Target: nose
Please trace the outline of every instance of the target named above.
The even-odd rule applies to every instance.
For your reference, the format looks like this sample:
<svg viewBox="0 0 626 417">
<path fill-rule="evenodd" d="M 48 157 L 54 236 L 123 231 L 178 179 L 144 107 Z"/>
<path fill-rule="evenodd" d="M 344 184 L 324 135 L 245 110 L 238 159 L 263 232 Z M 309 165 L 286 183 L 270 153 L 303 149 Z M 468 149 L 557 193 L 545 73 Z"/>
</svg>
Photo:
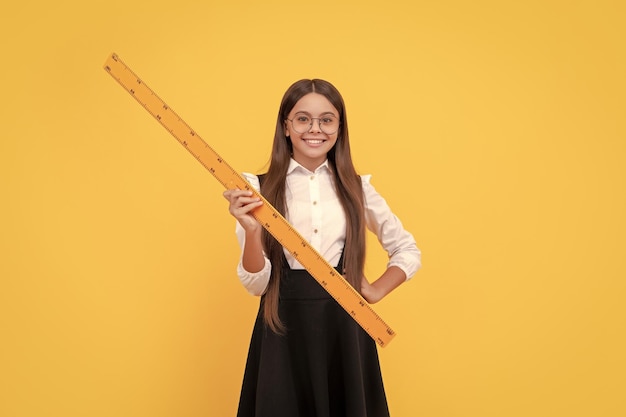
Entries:
<svg viewBox="0 0 626 417">
<path fill-rule="evenodd" d="M 321 120 L 318 118 L 312 118 L 310 127 L 309 132 L 321 132 Z"/>
</svg>

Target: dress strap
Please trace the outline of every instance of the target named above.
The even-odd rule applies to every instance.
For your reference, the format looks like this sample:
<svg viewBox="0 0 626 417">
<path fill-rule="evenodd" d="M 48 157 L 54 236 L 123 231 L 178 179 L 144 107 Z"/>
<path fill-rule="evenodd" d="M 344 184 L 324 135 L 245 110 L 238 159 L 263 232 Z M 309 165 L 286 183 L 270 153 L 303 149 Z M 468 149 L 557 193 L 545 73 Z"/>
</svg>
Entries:
<svg viewBox="0 0 626 417">
<path fill-rule="evenodd" d="M 259 182 L 260 186 L 262 186 L 264 180 L 266 175 L 266 173 L 262 174 L 257 175 Z"/>
</svg>

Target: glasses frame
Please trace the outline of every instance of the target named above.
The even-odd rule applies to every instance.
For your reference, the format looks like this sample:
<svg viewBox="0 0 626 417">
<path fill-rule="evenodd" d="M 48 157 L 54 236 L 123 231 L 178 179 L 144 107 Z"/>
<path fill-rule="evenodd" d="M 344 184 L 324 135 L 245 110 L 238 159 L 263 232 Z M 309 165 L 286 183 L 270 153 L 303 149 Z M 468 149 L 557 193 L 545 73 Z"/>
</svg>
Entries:
<svg viewBox="0 0 626 417">
<path fill-rule="evenodd" d="M 331 135 L 338 132 L 341 124 L 341 120 L 338 117 L 331 113 L 326 114 L 321 117 L 315 118 L 308 115 L 309 114 L 301 113 L 311 119 L 310 123 L 307 129 L 302 132 L 296 130 L 293 119 L 286 118 L 286 120 L 290 121 L 295 132 L 301 134 L 305 133 L 311 130 L 313 126 L 314 120 L 317 120 L 320 131 L 327 135 Z M 331 116 L 339 121 L 336 130 L 330 133 L 326 132 L 323 127 L 320 120 L 326 116 Z M 296 115 L 294 118 L 298 116 Z"/>
</svg>

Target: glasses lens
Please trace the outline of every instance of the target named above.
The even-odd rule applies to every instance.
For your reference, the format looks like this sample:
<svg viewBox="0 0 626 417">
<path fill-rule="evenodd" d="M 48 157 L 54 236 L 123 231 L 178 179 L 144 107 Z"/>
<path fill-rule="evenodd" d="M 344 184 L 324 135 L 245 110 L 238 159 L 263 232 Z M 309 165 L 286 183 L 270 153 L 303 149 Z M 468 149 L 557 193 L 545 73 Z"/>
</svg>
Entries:
<svg viewBox="0 0 626 417">
<path fill-rule="evenodd" d="M 300 114 L 300 115 L 293 116 L 295 117 L 291 120 L 294 130 L 298 133 L 304 133 L 310 130 L 312 124 L 312 120 L 309 116 Z"/>
<path fill-rule="evenodd" d="M 314 123 L 319 123 L 319 127 L 322 132 L 326 134 L 333 134 L 337 132 L 339 127 L 339 120 L 333 115 L 325 115 L 319 118 L 312 118 L 307 115 L 299 114 L 294 117 L 291 121 L 294 129 L 298 133 L 304 133 L 308 131 L 312 128 Z"/>
<path fill-rule="evenodd" d="M 333 134 L 337 132 L 339 127 L 339 120 L 333 115 L 326 115 L 319 118 L 320 129 L 326 134 Z"/>
</svg>

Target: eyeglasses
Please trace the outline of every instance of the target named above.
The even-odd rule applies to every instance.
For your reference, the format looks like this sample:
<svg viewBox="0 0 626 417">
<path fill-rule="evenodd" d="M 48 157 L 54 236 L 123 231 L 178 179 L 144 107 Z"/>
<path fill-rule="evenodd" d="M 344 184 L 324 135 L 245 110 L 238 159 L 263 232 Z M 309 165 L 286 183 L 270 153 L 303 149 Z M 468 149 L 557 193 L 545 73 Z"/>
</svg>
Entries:
<svg viewBox="0 0 626 417">
<path fill-rule="evenodd" d="M 338 131 L 340 122 L 338 118 L 331 114 L 327 114 L 317 118 L 313 118 L 305 114 L 298 114 L 292 119 L 285 119 L 291 122 L 294 130 L 298 133 L 304 133 L 310 131 L 313 126 L 313 121 L 318 120 L 319 127 L 322 132 L 328 135 L 334 134 Z"/>
</svg>

